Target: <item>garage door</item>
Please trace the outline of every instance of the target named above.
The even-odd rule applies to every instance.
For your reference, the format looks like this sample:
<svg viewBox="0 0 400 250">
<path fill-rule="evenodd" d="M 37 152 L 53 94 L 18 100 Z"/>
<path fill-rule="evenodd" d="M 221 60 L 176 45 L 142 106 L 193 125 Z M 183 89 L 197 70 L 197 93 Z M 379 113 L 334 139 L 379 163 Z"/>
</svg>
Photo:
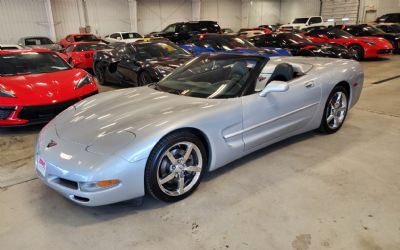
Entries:
<svg viewBox="0 0 400 250">
<path fill-rule="evenodd" d="M 329 19 L 334 18 L 337 24 L 341 24 L 342 23 L 342 18 L 348 18 L 349 20 L 345 22 L 349 24 L 353 24 L 357 23 L 357 19 L 359 6 L 359 1 L 357 0 L 323 0 L 322 3 L 321 13 L 324 19 Z"/>
</svg>

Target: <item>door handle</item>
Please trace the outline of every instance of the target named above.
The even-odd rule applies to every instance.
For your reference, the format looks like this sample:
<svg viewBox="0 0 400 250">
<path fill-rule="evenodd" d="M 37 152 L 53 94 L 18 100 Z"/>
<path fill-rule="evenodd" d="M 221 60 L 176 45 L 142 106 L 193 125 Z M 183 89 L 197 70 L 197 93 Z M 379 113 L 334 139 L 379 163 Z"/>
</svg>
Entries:
<svg viewBox="0 0 400 250">
<path fill-rule="evenodd" d="M 315 86 L 315 83 L 311 81 L 312 82 L 307 82 L 304 86 L 307 88 L 311 88 Z"/>
</svg>

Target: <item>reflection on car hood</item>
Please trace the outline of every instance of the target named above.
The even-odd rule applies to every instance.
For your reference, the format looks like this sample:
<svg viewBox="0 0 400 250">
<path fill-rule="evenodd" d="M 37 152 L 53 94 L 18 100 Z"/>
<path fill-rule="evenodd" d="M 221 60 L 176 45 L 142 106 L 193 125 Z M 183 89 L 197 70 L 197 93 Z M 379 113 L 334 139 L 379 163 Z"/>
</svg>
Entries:
<svg viewBox="0 0 400 250">
<path fill-rule="evenodd" d="M 95 139 L 110 133 L 122 131 L 128 131 L 140 136 L 141 131 L 147 129 L 153 129 L 157 130 L 162 129 L 162 126 L 168 123 L 173 122 L 177 119 L 190 118 L 194 114 L 199 115 L 200 112 L 208 111 L 219 106 L 222 100 L 195 98 L 175 95 L 155 90 L 147 86 L 142 87 L 126 89 L 108 92 L 97 95 L 87 99 L 75 105 L 75 109 L 71 108 L 60 115 L 54 120 L 57 130 L 59 136 L 63 139 L 76 142 L 85 145 L 90 145 Z"/>
</svg>

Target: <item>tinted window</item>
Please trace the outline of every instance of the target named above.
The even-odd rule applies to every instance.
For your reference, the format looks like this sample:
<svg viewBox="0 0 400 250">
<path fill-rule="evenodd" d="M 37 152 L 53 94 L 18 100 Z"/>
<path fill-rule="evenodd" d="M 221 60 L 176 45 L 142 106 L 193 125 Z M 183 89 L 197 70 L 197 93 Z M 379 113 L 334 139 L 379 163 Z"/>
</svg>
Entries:
<svg viewBox="0 0 400 250">
<path fill-rule="evenodd" d="M 136 44 L 135 47 L 138 60 L 151 60 L 160 59 L 187 57 L 191 54 L 187 52 L 178 46 L 172 43 L 168 42 L 159 42 L 155 43 L 148 43 Z"/>
<path fill-rule="evenodd" d="M 295 19 L 294 19 L 293 23 L 296 24 L 305 24 L 308 20 L 308 18 L 297 18 Z"/>
<path fill-rule="evenodd" d="M 162 31 L 165 32 L 175 32 L 176 28 L 176 24 L 173 24 L 168 26 Z"/>
<path fill-rule="evenodd" d="M 66 70 L 71 68 L 67 63 L 54 53 L 50 52 L 47 53 L 25 52 L 27 53 L 15 54 L 0 55 L 0 76 L 8 76 L 30 74 L 47 73 L 61 71 Z"/>
<path fill-rule="evenodd" d="M 190 29 L 190 31 L 197 31 L 203 33 L 218 33 L 220 30 L 220 28 L 218 24 L 214 22 L 200 22 L 198 23 L 189 23 Z"/>
<path fill-rule="evenodd" d="M 65 39 L 68 41 L 73 42 L 73 40 L 72 36 L 69 36 Z"/>
<path fill-rule="evenodd" d="M 140 34 L 132 32 L 133 33 L 122 33 L 122 38 L 125 39 L 129 39 L 142 38 L 142 36 Z"/>
<path fill-rule="evenodd" d="M 65 52 L 72 52 L 74 47 L 74 45 L 69 45 L 65 50 Z"/>
<path fill-rule="evenodd" d="M 46 38 L 42 38 L 38 37 L 40 38 L 29 38 L 25 39 L 25 45 L 30 46 L 39 45 L 43 45 L 54 44 L 50 39 Z"/>
<path fill-rule="evenodd" d="M 288 33 L 285 33 L 278 35 L 279 40 L 288 44 L 298 44 L 309 43 L 310 41 L 302 36 L 298 34 Z"/>
<path fill-rule="evenodd" d="M 109 38 L 118 39 L 119 36 L 120 38 L 120 34 L 119 33 L 115 33 L 109 36 L 111 37 Z"/>
<path fill-rule="evenodd" d="M 311 18 L 310 19 L 309 24 L 321 23 L 322 21 L 323 20 L 319 17 L 313 17 Z"/>
<path fill-rule="evenodd" d="M 97 41 L 99 40 L 96 36 L 92 35 L 77 35 L 75 36 L 75 40 L 76 42 L 85 41 Z"/>
<path fill-rule="evenodd" d="M 177 69 L 171 74 L 162 80 L 156 85 L 160 90 L 181 95 L 204 98 L 231 98 L 240 96 L 247 84 L 252 71 L 260 64 L 262 59 L 253 57 L 227 58 L 217 58 L 199 57 L 186 65 Z"/>
</svg>

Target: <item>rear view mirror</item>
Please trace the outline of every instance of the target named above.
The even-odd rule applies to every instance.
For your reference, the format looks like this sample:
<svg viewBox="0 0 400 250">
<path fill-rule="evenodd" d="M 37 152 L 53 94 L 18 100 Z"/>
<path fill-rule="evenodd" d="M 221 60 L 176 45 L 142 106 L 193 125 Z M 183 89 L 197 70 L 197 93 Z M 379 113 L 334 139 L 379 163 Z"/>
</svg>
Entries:
<svg viewBox="0 0 400 250">
<path fill-rule="evenodd" d="M 266 87 L 258 94 L 262 97 L 268 96 L 267 95 L 268 93 L 277 92 L 285 92 L 289 89 L 289 85 L 286 82 L 282 81 L 273 81 L 269 83 L 268 83 Z"/>
</svg>

